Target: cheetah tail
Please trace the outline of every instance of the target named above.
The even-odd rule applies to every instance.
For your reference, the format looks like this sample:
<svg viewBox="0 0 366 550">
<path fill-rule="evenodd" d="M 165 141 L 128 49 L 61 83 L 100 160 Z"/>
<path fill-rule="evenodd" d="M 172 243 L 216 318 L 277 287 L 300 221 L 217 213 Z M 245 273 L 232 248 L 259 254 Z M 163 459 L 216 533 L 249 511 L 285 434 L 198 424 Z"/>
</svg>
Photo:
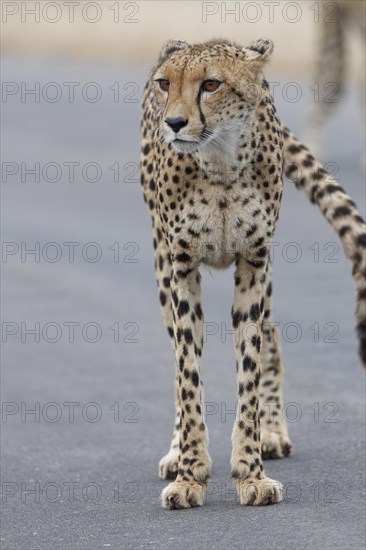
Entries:
<svg viewBox="0 0 366 550">
<path fill-rule="evenodd" d="M 360 343 L 360 357 L 366 369 L 366 225 L 359 213 L 355 204 L 339 184 L 310 153 L 308 149 L 285 127 L 283 127 L 284 145 L 284 174 L 294 182 L 297 188 L 303 190 L 308 196 L 311 202 L 317 205 L 327 220 L 339 235 L 346 256 L 351 260 L 353 268 L 352 274 L 356 285 L 356 307 L 357 331 Z"/>
</svg>

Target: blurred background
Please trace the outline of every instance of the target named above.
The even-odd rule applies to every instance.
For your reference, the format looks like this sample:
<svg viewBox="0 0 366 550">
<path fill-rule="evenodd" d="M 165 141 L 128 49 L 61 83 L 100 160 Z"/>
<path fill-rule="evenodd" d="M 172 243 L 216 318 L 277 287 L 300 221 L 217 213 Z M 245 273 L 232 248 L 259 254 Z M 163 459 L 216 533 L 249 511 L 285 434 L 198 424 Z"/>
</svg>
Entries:
<svg viewBox="0 0 366 550">
<path fill-rule="evenodd" d="M 273 255 L 275 316 L 281 332 L 286 378 L 285 397 L 295 455 L 288 459 L 268 462 L 266 472 L 286 485 L 285 504 L 260 510 L 244 509 L 234 502 L 229 475 L 230 440 L 235 402 L 235 374 L 230 315 L 233 287 L 233 272 L 202 272 L 206 340 L 203 362 L 210 444 L 215 467 L 205 508 L 169 514 L 160 509 L 159 496 L 165 483 L 157 478 L 158 461 L 168 450 L 173 423 L 174 360 L 160 314 L 154 273 L 151 225 L 139 185 L 139 127 L 142 91 L 163 42 L 170 37 L 199 42 L 214 37 L 231 38 L 244 45 L 261 36 L 273 39 L 276 48 L 266 71 L 281 119 L 302 138 L 317 141 L 320 157 L 365 214 L 364 141 L 364 1 L 315 2 L 83 1 L 49 1 L 1 2 L 2 92 L 2 465 L 3 525 L 0 544 L 5 549 L 187 548 L 244 548 L 293 548 L 361 548 L 365 538 L 362 521 L 364 456 L 364 375 L 359 364 L 354 327 L 354 293 L 350 270 L 336 236 L 317 210 L 287 181 Z"/>
<path fill-rule="evenodd" d="M 187 41 L 201 41 L 223 36 L 235 40 L 244 45 L 261 36 L 270 38 L 275 42 L 276 52 L 271 65 L 274 72 L 281 70 L 287 73 L 304 77 L 312 75 L 318 27 L 339 20 L 341 10 L 348 4 L 347 10 L 353 10 L 360 21 L 364 18 L 364 2 L 359 0 L 346 0 L 339 2 L 312 2 L 307 0 L 300 2 L 271 1 L 247 2 L 226 2 L 187 0 L 172 0 L 128 2 L 116 1 L 91 2 L 87 0 L 75 2 L 66 1 L 50 2 L 22 2 L 6 1 L 2 3 L 4 27 L 2 43 L 4 51 L 25 54 L 36 54 L 43 57 L 56 56 L 87 59 L 114 60 L 127 63 L 149 63 L 156 58 L 163 41 L 172 38 L 183 38 Z M 353 77 L 359 73 L 363 49 L 358 32 L 350 32 L 348 39 L 350 73 Z"/>
</svg>

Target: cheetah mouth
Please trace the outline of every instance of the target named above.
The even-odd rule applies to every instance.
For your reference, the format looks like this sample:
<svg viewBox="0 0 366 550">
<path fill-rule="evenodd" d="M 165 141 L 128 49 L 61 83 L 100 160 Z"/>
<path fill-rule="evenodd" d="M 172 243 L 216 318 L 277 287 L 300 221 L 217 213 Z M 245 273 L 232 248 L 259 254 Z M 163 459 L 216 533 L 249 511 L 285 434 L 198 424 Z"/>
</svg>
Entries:
<svg viewBox="0 0 366 550">
<path fill-rule="evenodd" d="M 175 138 L 171 143 L 174 148 L 175 149 L 179 152 L 186 153 L 192 153 L 198 150 L 200 144 L 196 141 L 182 140 L 184 139 Z"/>
</svg>

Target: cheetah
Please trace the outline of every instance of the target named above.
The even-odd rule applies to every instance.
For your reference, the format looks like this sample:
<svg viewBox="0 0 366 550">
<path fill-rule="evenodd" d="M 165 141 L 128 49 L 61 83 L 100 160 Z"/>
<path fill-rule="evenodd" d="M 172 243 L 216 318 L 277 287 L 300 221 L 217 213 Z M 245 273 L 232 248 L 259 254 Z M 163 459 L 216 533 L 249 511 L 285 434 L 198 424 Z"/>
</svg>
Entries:
<svg viewBox="0 0 366 550">
<path fill-rule="evenodd" d="M 199 366 L 203 343 L 203 316 L 200 293 L 200 265 L 221 269 L 235 264 L 232 316 L 236 358 L 237 388 L 237 415 L 232 434 L 231 473 L 241 505 L 259 505 L 281 502 L 283 495 L 282 483 L 266 477 L 262 459 L 287 457 L 292 449 L 285 422 L 278 415 L 268 416 L 262 404 L 271 402 L 279 410 L 283 405 L 283 372 L 279 336 L 273 320 L 271 303 L 272 277 L 268 251 L 279 215 L 284 174 L 296 183 L 319 208 L 340 237 L 346 254 L 352 261 L 357 293 L 357 316 L 362 360 L 366 363 L 366 256 L 366 227 L 355 205 L 342 188 L 313 157 L 309 151 L 279 120 L 262 70 L 273 49 L 272 41 L 261 39 L 245 47 L 227 40 L 215 40 L 193 45 L 178 40 L 165 43 L 144 92 L 141 138 L 141 180 L 144 196 L 152 221 L 157 281 L 162 312 L 175 355 L 175 425 L 170 450 L 159 462 L 159 477 L 171 480 L 161 494 L 162 506 L 167 509 L 179 509 L 199 506 L 203 504 L 211 467 L 207 429 L 203 414 L 203 393 Z"/>
<path fill-rule="evenodd" d="M 345 92 L 346 79 L 349 62 L 349 46 L 353 35 L 357 37 L 360 43 L 359 52 L 365 51 L 366 30 L 365 19 L 365 3 L 358 0 L 338 0 L 334 2 L 327 2 L 323 0 L 324 5 L 320 4 L 321 16 L 316 26 L 316 55 L 314 71 L 314 84 L 319 86 L 319 94 L 315 95 L 308 117 L 307 140 L 312 150 L 319 156 L 323 151 L 321 136 L 323 127 Z M 363 63 L 358 71 L 359 89 L 361 98 L 360 105 L 360 118 L 363 123 L 365 119 L 365 86 L 364 53 L 363 54 Z M 361 127 L 362 135 L 365 127 Z"/>
</svg>

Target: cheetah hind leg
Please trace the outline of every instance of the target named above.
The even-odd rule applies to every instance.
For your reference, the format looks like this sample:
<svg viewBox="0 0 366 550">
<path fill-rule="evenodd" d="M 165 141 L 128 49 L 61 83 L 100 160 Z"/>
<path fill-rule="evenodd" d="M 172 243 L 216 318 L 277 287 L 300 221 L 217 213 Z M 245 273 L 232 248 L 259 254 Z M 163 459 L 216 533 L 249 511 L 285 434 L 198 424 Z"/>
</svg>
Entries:
<svg viewBox="0 0 366 550">
<path fill-rule="evenodd" d="M 260 400 L 261 404 L 261 451 L 263 459 L 274 459 L 287 457 L 291 454 L 292 446 L 288 433 L 287 424 L 284 416 L 282 388 L 283 384 L 283 369 L 281 361 L 280 346 L 278 333 L 276 326 L 271 326 L 269 334 L 264 328 L 262 355 L 262 371 Z"/>
<path fill-rule="evenodd" d="M 265 297 L 265 319 L 263 329 L 263 341 L 261 353 L 261 364 L 262 368 L 260 392 L 261 416 L 260 430 L 262 459 L 269 459 L 283 458 L 289 456 L 292 449 L 292 445 L 289 438 L 286 420 L 284 417 L 283 398 L 283 369 L 281 355 L 280 337 L 277 328 L 271 318 L 271 305 L 272 283 L 271 265 L 269 264 L 267 270 L 267 287 Z"/>
<path fill-rule="evenodd" d="M 171 448 L 167 454 L 163 456 L 159 462 L 159 476 L 161 479 L 174 480 L 176 479 L 178 469 L 179 453 L 178 449 Z"/>
<path fill-rule="evenodd" d="M 180 413 L 180 409 L 178 401 L 178 397 L 177 393 L 178 389 L 177 380 L 175 383 L 175 392 L 176 396 L 175 401 L 175 408 L 176 412 L 174 428 L 172 440 L 170 448 L 167 454 L 162 457 L 159 463 L 159 477 L 162 479 L 175 480 L 178 471 L 179 451 L 179 433 Z"/>
</svg>

